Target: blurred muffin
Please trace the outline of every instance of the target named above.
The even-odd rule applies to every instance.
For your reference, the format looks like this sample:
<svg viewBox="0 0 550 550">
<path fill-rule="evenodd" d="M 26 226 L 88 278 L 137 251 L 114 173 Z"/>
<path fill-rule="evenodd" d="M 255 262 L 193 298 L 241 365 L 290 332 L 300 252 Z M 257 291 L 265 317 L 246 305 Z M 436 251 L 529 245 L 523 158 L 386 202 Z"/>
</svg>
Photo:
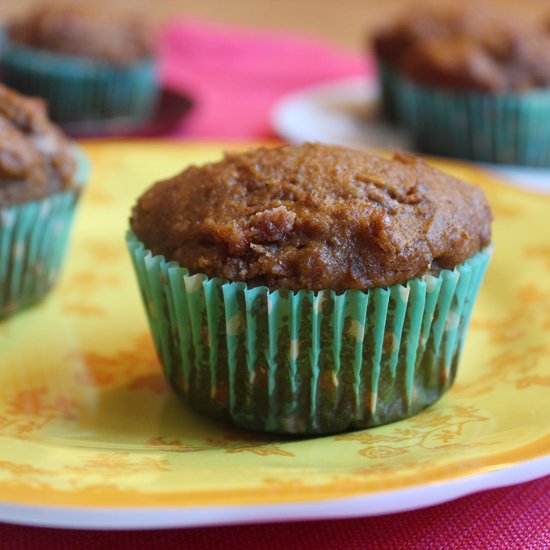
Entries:
<svg viewBox="0 0 550 550">
<path fill-rule="evenodd" d="M 220 162 L 189 168 L 173 178 L 159 182 L 141 196 L 133 210 L 127 240 L 157 349 L 171 385 L 197 408 L 214 417 L 229 418 L 242 427 L 280 433 L 328 433 L 378 425 L 412 415 L 437 400 L 452 384 L 473 304 L 489 258 L 491 210 L 481 190 L 446 175 L 415 158 L 398 156 L 389 161 L 345 148 L 308 144 L 228 155 Z"/>
<path fill-rule="evenodd" d="M 48 101 L 51 117 L 61 123 L 79 123 L 112 119 L 143 120 L 151 116 L 158 96 L 152 36 L 150 30 L 138 19 L 99 12 L 88 6 L 71 6 L 56 5 L 39 7 L 17 20 L 9 22 L 5 29 L 5 45 L 2 57 L 2 74 L 5 82 L 22 92 L 42 97 Z"/>
<path fill-rule="evenodd" d="M 534 166 L 550 166 L 550 35 L 535 27 L 510 25 L 498 26 L 490 32 L 473 37 L 464 36 L 426 41 L 411 48 L 402 58 L 400 69 L 404 77 L 398 92 L 400 110 L 405 127 L 410 130 L 417 145 L 422 151 L 488 162 Z"/>
<path fill-rule="evenodd" d="M 26 98 L 0 84 L 0 318 L 41 299 L 56 281 L 67 243 L 75 207 L 87 174 L 87 165 L 83 156 L 47 118 L 45 106 L 41 100 Z"/>
<path fill-rule="evenodd" d="M 446 6 L 443 8 L 435 6 L 416 7 L 410 10 L 393 23 L 385 27 L 375 34 L 371 44 L 378 65 L 384 113 L 392 120 L 396 120 L 397 116 L 395 102 L 395 88 L 402 59 L 409 49 L 422 42 L 464 35 L 465 33 L 476 34 L 489 25 L 491 21 L 491 16 L 482 10 L 473 11 L 467 11 L 462 8 Z"/>
<path fill-rule="evenodd" d="M 489 162 L 536 166 L 550 166 L 550 34 L 540 26 L 496 14 L 479 13 L 471 9 L 450 12 L 447 16 L 435 16 L 430 12 L 421 16 L 407 17 L 378 37 L 377 54 L 391 63 L 392 85 L 390 97 L 399 120 L 411 133 L 418 148 L 425 152 Z"/>
</svg>

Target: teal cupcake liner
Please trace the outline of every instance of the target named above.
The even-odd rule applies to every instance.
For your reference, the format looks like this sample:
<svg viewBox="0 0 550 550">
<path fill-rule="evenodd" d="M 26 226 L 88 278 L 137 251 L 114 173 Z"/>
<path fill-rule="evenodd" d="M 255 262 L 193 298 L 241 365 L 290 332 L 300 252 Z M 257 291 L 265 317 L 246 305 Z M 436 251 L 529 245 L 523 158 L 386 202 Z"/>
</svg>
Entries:
<svg viewBox="0 0 550 550">
<path fill-rule="evenodd" d="M 399 120 L 411 134 L 418 148 L 423 152 L 478 161 L 539 167 L 550 167 L 550 90 L 538 90 L 515 94 L 493 94 L 459 90 L 455 91 L 423 87 L 401 76 L 395 88 Z"/>
<path fill-rule="evenodd" d="M 0 318 L 7 316 L 42 299 L 57 281 L 66 251 L 75 210 L 80 194 L 89 174 L 89 165 L 82 152 L 75 149 L 78 159 L 77 185 L 74 190 L 55 194 L 42 199 L 5 208 L 0 208 Z"/>
<path fill-rule="evenodd" d="M 334 433 L 356 428 L 365 428 L 398 420 L 412 415 L 438 400 L 453 382 L 474 302 L 490 258 L 490 249 L 480 252 L 455 269 L 410 280 L 405 284 L 365 291 L 349 290 L 339 294 L 332 291 L 271 291 L 265 287 L 250 288 L 244 283 L 230 282 L 200 274 L 190 275 L 188 270 L 151 253 L 130 231 L 127 235 L 127 244 L 133 262 L 155 345 L 167 379 L 178 393 L 197 409 L 215 418 L 228 419 L 241 427 L 270 432 L 300 434 Z"/>
<path fill-rule="evenodd" d="M 152 116 L 159 96 L 154 59 L 147 59 L 129 66 L 121 66 L 86 58 L 61 54 L 19 45 L 6 39 L 3 47 L 0 61 L 2 78 L 4 83 L 24 94 L 41 97 L 47 100 L 50 118 L 61 124 L 82 124 L 88 122 L 106 121 L 112 120 L 131 122 L 139 122 L 149 120 Z"/>
<path fill-rule="evenodd" d="M 398 80 L 398 75 L 393 67 L 387 63 L 377 58 L 377 68 L 380 91 L 380 96 L 383 116 L 390 122 L 398 122 L 398 113 L 396 103 L 396 88 Z"/>
</svg>

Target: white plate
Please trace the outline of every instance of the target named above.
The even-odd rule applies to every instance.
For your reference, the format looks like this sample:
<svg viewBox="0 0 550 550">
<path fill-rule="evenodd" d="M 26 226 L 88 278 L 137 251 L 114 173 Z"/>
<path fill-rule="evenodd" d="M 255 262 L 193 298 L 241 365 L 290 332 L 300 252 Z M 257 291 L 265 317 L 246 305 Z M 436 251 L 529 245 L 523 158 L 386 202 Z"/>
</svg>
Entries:
<svg viewBox="0 0 550 550">
<path fill-rule="evenodd" d="M 273 129 L 281 137 L 289 141 L 297 143 L 309 141 L 342 145 L 357 148 L 398 149 L 408 151 L 413 151 L 412 142 L 404 131 L 388 124 L 380 115 L 378 86 L 372 79 L 355 77 L 331 82 L 303 89 L 286 96 L 275 105 L 271 117 Z M 521 187 L 540 192 L 550 193 L 550 169 L 533 168 L 488 164 L 482 166 L 498 173 L 502 179 Z"/>
</svg>

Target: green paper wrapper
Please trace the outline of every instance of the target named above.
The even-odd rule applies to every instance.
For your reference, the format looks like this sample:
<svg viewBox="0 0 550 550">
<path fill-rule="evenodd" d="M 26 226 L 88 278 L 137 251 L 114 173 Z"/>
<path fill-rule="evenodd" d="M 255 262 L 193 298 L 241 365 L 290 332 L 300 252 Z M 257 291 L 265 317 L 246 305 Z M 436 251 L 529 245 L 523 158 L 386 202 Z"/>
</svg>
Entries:
<svg viewBox="0 0 550 550">
<path fill-rule="evenodd" d="M 271 291 L 265 287 L 250 288 L 244 283 L 234 283 L 200 274 L 190 275 L 186 269 L 153 254 L 129 231 L 127 240 L 156 348 L 168 382 L 195 408 L 213 417 L 232 420 L 237 426 L 269 432 L 300 434 L 333 433 L 387 423 L 412 415 L 436 401 L 452 385 L 476 295 L 490 258 L 490 250 L 482 251 L 453 270 L 442 271 L 438 277 L 427 275 L 400 285 L 363 291 L 351 290 L 338 294 L 333 291 Z"/>
<path fill-rule="evenodd" d="M 74 148 L 78 160 L 77 185 L 73 190 L 52 195 L 39 200 L 0 209 L 0 318 L 15 312 L 36 302 L 43 298 L 57 281 L 67 247 L 76 206 L 81 192 L 89 173 L 89 164 L 83 153 Z"/>
<path fill-rule="evenodd" d="M 382 109 L 383 114 L 390 122 L 398 122 L 398 115 L 395 96 L 396 94 L 396 88 L 398 80 L 398 76 L 394 68 L 390 65 L 379 59 L 377 59 L 377 66 Z"/>
<path fill-rule="evenodd" d="M 395 89 L 399 120 L 411 134 L 418 148 L 424 152 L 485 162 L 543 167 L 550 167 L 550 90 L 538 90 L 515 94 L 491 94 L 478 92 L 443 90 L 421 86 L 403 77 L 399 77 Z"/>
<path fill-rule="evenodd" d="M 153 114 L 159 94 L 155 72 L 155 63 L 153 59 L 147 59 L 129 66 L 119 66 L 105 62 L 76 56 L 71 56 L 23 46 L 14 43 L 5 38 L 1 59 L 1 72 L 4 83 L 24 94 L 41 97 L 47 100 L 50 117 L 60 124 L 78 124 L 79 129 L 84 130 L 85 126 L 80 127 L 86 122 L 104 122 L 114 118 L 118 121 L 137 122 L 149 120 Z"/>
</svg>

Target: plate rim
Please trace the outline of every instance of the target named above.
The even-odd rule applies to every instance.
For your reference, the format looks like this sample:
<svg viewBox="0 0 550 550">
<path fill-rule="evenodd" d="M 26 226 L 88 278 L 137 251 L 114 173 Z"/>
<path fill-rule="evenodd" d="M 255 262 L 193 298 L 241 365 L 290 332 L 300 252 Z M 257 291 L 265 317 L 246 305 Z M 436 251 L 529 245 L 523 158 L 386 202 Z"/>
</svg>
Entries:
<svg viewBox="0 0 550 550">
<path fill-rule="evenodd" d="M 280 97 L 272 106 L 269 113 L 269 122 L 274 132 L 280 139 L 296 143 L 304 140 L 291 131 L 285 121 L 288 116 L 289 109 L 293 108 L 296 102 L 302 102 L 313 94 L 321 94 L 331 92 L 337 88 L 343 87 L 362 86 L 365 90 L 365 101 L 370 97 L 372 101 L 377 99 L 379 92 L 378 84 L 375 75 L 366 75 L 358 75 L 328 80 L 308 85 L 292 91 Z"/>
<path fill-rule="evenodd" d="M 200 527 L 290 521 L 332 520 L 376 516 L 422 509 L 454 500 L 477 492 L 505 487 L 542 478 L 550 474 L 550 454 L 534 459 L 468 476 L 399 489 L 372 493 L 365 495 L 292 503 L 207 506 L 190 506 L 180 505 L 173 507 L 115 507 L 38 505 L 0 503 L 0 521 L 26 526 L 77 529 L 104 530 L 139 530 Z"/>
</svg>

